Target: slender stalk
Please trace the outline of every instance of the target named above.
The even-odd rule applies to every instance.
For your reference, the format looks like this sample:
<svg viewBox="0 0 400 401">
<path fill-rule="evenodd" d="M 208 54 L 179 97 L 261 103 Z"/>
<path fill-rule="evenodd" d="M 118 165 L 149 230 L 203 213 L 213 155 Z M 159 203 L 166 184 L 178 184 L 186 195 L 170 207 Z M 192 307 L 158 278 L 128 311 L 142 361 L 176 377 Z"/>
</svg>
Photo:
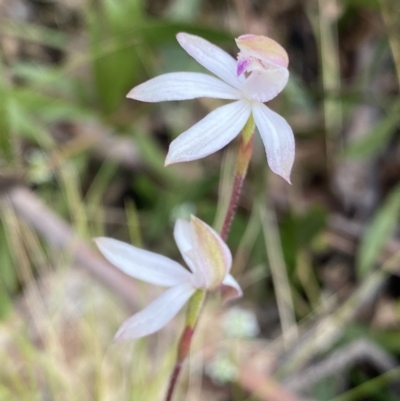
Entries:
<svg viewBox="0 0 400 401">
<path fill-rule="evenodd" d="M 255 123 L 253 117 L 251 116 L 245 126 L 241 136 L 241 140 L 238 153 L 231 194 L 228 207 L 223 224 L 221 232 L 221 238 L 225 241 L 227 238 L 232 221 L 237 208 L 243 184 L 247 171 L 253 148 L 253 143 Z"/>
<path fill-rule="evenodd" d="M 186 314 L 186 322 L 185 327 L 179 341 L 178 348 L 177 357 L 173 371 L 171 376 L 165 401 L 171 401 L 182 366 L 189 353 L 192 337 L 205 299 L 206 291 L 198 290 L 192 297 L 189 302 L 188 308 Z"/>
<path fill-rule="evenodd" d="M 400 27 L 398 22 L 400 17 L 400 8 L 398 0 L 381 0 L 379 1 L 381 8 L 382 16 L 387 28 L 387 33 L 389 37 L 389 42 L 392 52 L 394 62 L 397 73 L 398 81 L 400 86 Z"/>
<path fill-rule="evenodd" d="M 295 317 L 293 300 L 282 250 L 282 246 L 276 219 L 267 201 L 267 207 L 260 207 L 260 215 L 262 228 L 264 232 L 266 250 L 267 250 L 271 274 L 274 285 L 281 325 L 283 341 L 285 348 L 288 349 L 298 337 L 298 331 Z"/>
<path fill-rule="evenodd" d="M 234 180 L 228 207 L 221 232 L 221 239 L 226 240 L 237 206 L 243 184 L 247 171 L 253 148 L 253 137 L 255 125 L 253 117 L 251 116 L 243 129 L 234 175 Z M 183 364 L 189 353 L 192 338 L 206 295 L 205 291 L 198 290 L 192 297 L 189 302 L 186 318 L 186 322 L 185 327 L 179 341 L 178 346 L 177 358 L 171 376 L 165 401 L 172 401 L 172 399 Z"/>
</svg>

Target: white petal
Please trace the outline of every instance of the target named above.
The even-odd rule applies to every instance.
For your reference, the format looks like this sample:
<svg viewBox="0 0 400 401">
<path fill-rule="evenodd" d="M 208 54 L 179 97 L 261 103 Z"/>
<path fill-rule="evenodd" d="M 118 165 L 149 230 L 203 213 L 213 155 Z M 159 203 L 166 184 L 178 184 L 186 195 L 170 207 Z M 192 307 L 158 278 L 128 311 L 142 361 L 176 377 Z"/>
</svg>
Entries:
<svg viewBox="0 0 400 401">
<path fill-rule="evenodd" d="M 182 266 L 178 263 L 168 258 L 158 254 L 137 248 L 129 244 L 110 238 L 101 237 L 94 239 L 99 249 L 108 261 L 128 275 L 146 282 L 162 286 L 172 286 L 183 283 L 189 283 L 192 279 L 192 275 Z"/>
<path fill-rule="evenodd" d="M 174 231 L 174 238 L 181 253 L 183 254 L 189 251 L 193 248 L 193 244 L 191 236 L 191 229 L 190 222 L 186 220 L 181 219 L 177 219 L 175 224 Z"/>
<path fill-rule="evenodd" d="M 288 82 L 289 74 L 288 70 L 285 68 L 274 67 L 273 69 L 262 71 L 254 71 L 247 79 L 243 89 L 243 93 L 246 98 L 254 100 L 258 102 L 266 102 L 274 98 L 281 92 Z"/>
<path fill-rule="evenodd" d="M 213 290 L 219 287 L 229 272 L 232 264 L 232 258 L 231 253 L 228 247 L 215 230 L 199 219 L 192 215 L 190 225 L 191 225 L 193 242 L 193 259 L 195 262 L 194 279 L 194 283 L 196 287 L 208 290 Z"/>
<path fill-rule="evenodd" d="M 196 290 L 191 284 L 182 284 L 170 288 L 145 308 L 124 322 L 114 337 L 114 341 L 119 341 L 143 337 L 157 331 L 166 325 L 178 312 L 193 294 Z"/>
<path fill-rule="evenodd" d="M 228 274 L 223 281 L 221 287 L 221 291 L 223 299 L 224 303 L 225 302 L 241 297 L 243 294 L 242 290 L 237 282 L 233 277 L 232 275 Z"/>
<path fill-rule="evenodd" d="M 176 138 L 170 145 L 168 154 L 164 165 L 180 162 L 191 161 L 205 157 L 221 149 L 237 136 L 247 122 L 251 112 L 250 104 L 247 101 L 241 100 L 218 108 L 209 114 L 196 124 Z"/>
<path fill-rule="evenodd" d="M 238 77 L 236 73 L 237 67 L 235 59 L 226 52 L 217 46 L 200 37 L 184 33 L 179 33 L 177 36 L 177 40 L 186 52 L 191 56 L 200 64 L 229 84 L 238 89 L 241 89 L 244 81 L 244 76 Z"/>
<path fill-rule="evenodd" d="M 282 177 L 290 183 L 290 174 L 295 155 L 295 145 L 293 133 L 291 128 L 284 118 L 277 114 L 261 103 L 255 103 L 253 106 L 253 114 L 256 125 L 259 131 L 265 147 L 267 155 L 268 163 L 272 171 Z"/>
<path fill-rule="evenodd" d="M 188 266 L 193 273 L 195 271 L 195 267 L 193 257 L 193 243 L 191 227 L 190 222 L 182 219 L 178 219 L 175 224 L 174 231 L 174 237 L 177 245 L 181 253 L 183 258 Z"/>
<path fill-rule="evenodd" d="M 241 95 L 239 91 L 219 79 L 209 75 L 201 73 L 187 72 L 175 72 L 161 75 L 145 82 L 135 87 L 128 93 L 127 97 L 145 102 L 151 102 L 170 101 L 192 99 L 202 97 L 225 99 L 239 99 Z"/>
</svg>

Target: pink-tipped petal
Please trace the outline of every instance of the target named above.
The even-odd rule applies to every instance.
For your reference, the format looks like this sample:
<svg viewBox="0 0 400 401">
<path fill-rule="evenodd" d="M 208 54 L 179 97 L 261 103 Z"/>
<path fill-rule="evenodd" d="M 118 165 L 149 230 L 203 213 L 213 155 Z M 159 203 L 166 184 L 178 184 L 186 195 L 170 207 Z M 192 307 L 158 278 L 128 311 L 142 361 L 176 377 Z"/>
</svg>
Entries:
<svg viewBox="0 0 400 401">
<path fill-rule="evenodd" d="M 254 71 L 247 79 L 243 89 L 243 93 L 246 98 L 254 100 L 258 102 L 266 102 L 276 97 L 284 88 L 288 82 L 289 74 L 288 70 L 284 68 L 275 67 L 264 71 Z"/>
<path fill-rule="evenodd" d="M 128 94 L 126 97 L 145 102 L 152 102 L 171 101 L 191 99 L 203 97 L 223 99 L 240 99 L 240 92 L 236 89 L 217 78 L 203 73 L 187 72 L 175 72 L 161 75 L 145 82 L 135 87 Z"/>
<path fill-rule="evenodd" d="M 232 275 L 228 274 L 223 281 L 221 287 L 221 292 L 223 300 L 224 303 L 237 298 L 242 297 L 243 293 L 242 290 L 237 282 L 233 277 Z"/>
<path fill-rule="evenodd" d="M 143 337 L 156 332 L 166 325 L 180 310 L 193 294 L 196 290 L 191 284 L 182 284 L 170 288 L 145 308 L 124 322 L 114 337 L 114 341 L 121 341 L 130 339 Z"/>
<path fill-rule="evenodd" d="M 168 154 L 166 158 L 165 165 L 181 162 L 185 162 L 199 159 L 207 156 L 221 149 L 236 137 L 245 125 L 251 113 L 251 107 L 248 101 L 241 100 L 218 108 L 213 111 L 204 118 L 189 129 L 177 137 L 170 145 Z"/>
<path fill-rule="evenodd" d="M 220 286 L 231 268 L 232 261 L 232 257 L 229 249 L 219 235 L 208 225 L 194 216 L 191 216 L 191 221 L 192 235 L 194 247 L 193 248 L 196 264 L 194 273 L 196 286 L 203 289 L 212 290 Z"/>
<path fill-rule="evenodd" d="M 101 252 L 108 261 L 128 275 L 137 279 L 154 284 L 167 287 L 179 284 L 191 282 L 192 278 L 191 273 L 178 263 L 164 256 L 135 247 L 131 245 L 111 238 L 99 237 L 94 240 Z"/>
<path fill-rule="evenodd" d="M 241 88 L 244 81 L 243 77 L 238 77 L 236 74 L 236 62 L 234 58 L 217 46 L 200 37 L 184 33 L 177 34 L 177 39 L 182 48 L 200 64 L 227 83 L 238 89 Z"/>
<path fill-rule="evenodd" d="M 272 171 L 280 176 L 290 183 L 290 175 L 295 155 L 295 144 L 293 132 L 291 128 L 284 118 L 271 110 L 268 107 L 261 103 L 253 103 L 253 116 L 258 129 L 264 144 L 266 151 L 268 163 Z"/>
</svg>

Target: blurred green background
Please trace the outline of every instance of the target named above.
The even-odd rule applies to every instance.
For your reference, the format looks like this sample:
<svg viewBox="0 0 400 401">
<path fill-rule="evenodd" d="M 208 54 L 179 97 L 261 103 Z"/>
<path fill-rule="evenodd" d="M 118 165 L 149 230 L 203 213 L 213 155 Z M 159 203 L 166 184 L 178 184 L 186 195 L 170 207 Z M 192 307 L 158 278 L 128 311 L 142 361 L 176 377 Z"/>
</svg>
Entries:
<svg viewBox="0 0 400 401">
<path fill-rule="evenodd" d="M 400 3 L 396 0 L 262 0 L 41 0 L 0 0 L 0 337 L 1 345 L 0 400 L 160 400 L 173 358 L 179 324 L 151 339 L 130 344 L 110 346 L 113 334 L 126 315 L 147 303 L 148 288 L 138 286 L 136 293 L 120 302 L 115 286 L 109 291 L 86 273 L 85 258 L 75 262 L 71 237 L 76 235 L 83 247 L 94 248 L 90 238 L 104 234 L 181 260 L 172 236 L 174 220 L 194 214 L 220 229 L 231 186 L 237 143 L 200 161 L 163 167 L 169 142 L 221 103 L 214 99 L 148 104 L 126 99 L 126 94 L 137 84 L 165 72 L 204 70 L 179 47 L 174 35 L 182 31 L 200 35 L 236 56 L 235 37 L 245 33 L 268 35 L 282 44 L 289 53 L 291 77 L 286 89 L 268 105 L 288 120 L 296 136 L 296 158 L 290 186 L 269 171 L 259 136 L 228 243 L 234 256 L 233 273 L 244 288 L 245 298 L 236 302 L 257 317 L 261 333 L 242 342 L 247 347 L 259 346 L 273 356 L 274 368 L 266 374 L 295 396 L 321 401 L 400 400 L 400 288 L 399 271 L 400 234 L 398 223 L 400 208 Z M 225 381 L 208 372 L 206 359 L 194 365 L 192 377 L 184 377 L 181 392 L 191 400 L 274 400 L 273 395 L 259 394 L 240 373 L 241 360 L 233 343 L 234 355 L 229 347 L 222 350 L 239 373 Z M 210 314 L 218 314 L 221 307 L 216 300 Z M 23 187 L 27 196 L 14 194 Z M 213 345 L 218 340 L 205 336 Z"/>
</svg>

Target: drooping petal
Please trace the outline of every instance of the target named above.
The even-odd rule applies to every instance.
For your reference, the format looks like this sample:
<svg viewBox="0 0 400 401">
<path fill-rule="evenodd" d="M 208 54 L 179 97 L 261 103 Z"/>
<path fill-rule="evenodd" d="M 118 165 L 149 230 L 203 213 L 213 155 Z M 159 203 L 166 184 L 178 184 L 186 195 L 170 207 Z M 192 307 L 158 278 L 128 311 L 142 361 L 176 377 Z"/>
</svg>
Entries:
<svg viewBox="0 0 400 401">
<path fill-rule="evenodd" d="M 178 219 L 175 224 L 174 231 L 174 238 L 179 249 L 186 263 L 193 273 L 195 270 L 193 256 L 193 250 L 192 229 L 188 220 Z"/>
<path fill-rule="evenodd" d="M 220 286 L 231 267 L 232 261 L 232 257 L 229 249 L 219 235 L 208 225 L 199 219 L 192 215 L 190 223 L 192 228 L 193 248 L 195 264 L 194 279 L 195 287 L 212 290 Z"/>
<path fill-rule="evenodd" d="M 164 256 L 135 247 L 131 245 L 111 238 L 100 237 L 94 239 L 99 249 L 108 261 L 128 275 L 146 282 L 162 286 L 174 286 L 178 284 L 187 283 L 191 282 L 192 278 L 191 273 L 178 263 Z"/>
<path fill-rule="evenodd" d="M 191 56 L 200 64 L 226 82 L 236 88 L 240 90 L 244 81 L 243 77 L 238 77 L 236 74 L 236 60 L 226 52 L 217 46 L 200 37 L 184 33 L 177 33 L 177 40 L 186 52 Z"/>
<path fill-rule="evenodd" d="M 207 116 L 176 138 L 170 145 L 168 154 L 164 165 L 168 165 L 173 163 L 191 161 L 205 157 L 221 149 L 237 136 L 244 126 L 250 116 L 251 108 L 250 103 L 244 100 L 240 100 L 220 107 L 211 112 Z"/>
<path fill-rule="evenodd" d="M 240 99 L 240 92 L 236 89 L 217 78 L 207 74 L 191 72 L 175 72 L 161 75 L 145 82 L 135 87 L 128 93 L 126 97 L 145 102 L 150 102 L 171 101 L 191 99 L 202 97 L 225 99 Z"/>
<path fill-rule="evenodd" d="M 243 93 L 246 98 L 254 100 L 258 102 L 266 102 L 277 96 L 284 88 L 288 82 L 289 74 L 288 70 L 285 68 L 276 67 L 262 71 L 254 71 L 247 79 L 243 89 Z"/>
<path fill-rule="evenodd" d="M 295 145 L 293 132 L 291 128 L 284 118 L 271 110 L 268 107 L 261 103 L 253 103 L 253 116 L 257 127 L 259 131 L 265 147 L 267 156 L 268 163 L 272 171 L 280 176 L 290 183 L 290 175 L 292 166 L 294 161 L 295 151 Z"/>
<path fill-rule="evenodd" d="M 223 281 L 221 287 L 221 293 L 223 300 L 224 303 L 231 300 L 241 297 L 243 294 L 242 290 L 237 282 L 233 277 L 232 275 L 228 274 Z"/>
<path fill-rule="evenodd" d="M 155 300 L 142 310 L 134 315 L 123 323 L 114 337 L 114 341 L 119 341 L 143 337 L 153 333 L 165 326 L 178 312 L 193 294 L 196 290 L 192 285 L 187 283 L 171 287 Z"/>
</svg>

